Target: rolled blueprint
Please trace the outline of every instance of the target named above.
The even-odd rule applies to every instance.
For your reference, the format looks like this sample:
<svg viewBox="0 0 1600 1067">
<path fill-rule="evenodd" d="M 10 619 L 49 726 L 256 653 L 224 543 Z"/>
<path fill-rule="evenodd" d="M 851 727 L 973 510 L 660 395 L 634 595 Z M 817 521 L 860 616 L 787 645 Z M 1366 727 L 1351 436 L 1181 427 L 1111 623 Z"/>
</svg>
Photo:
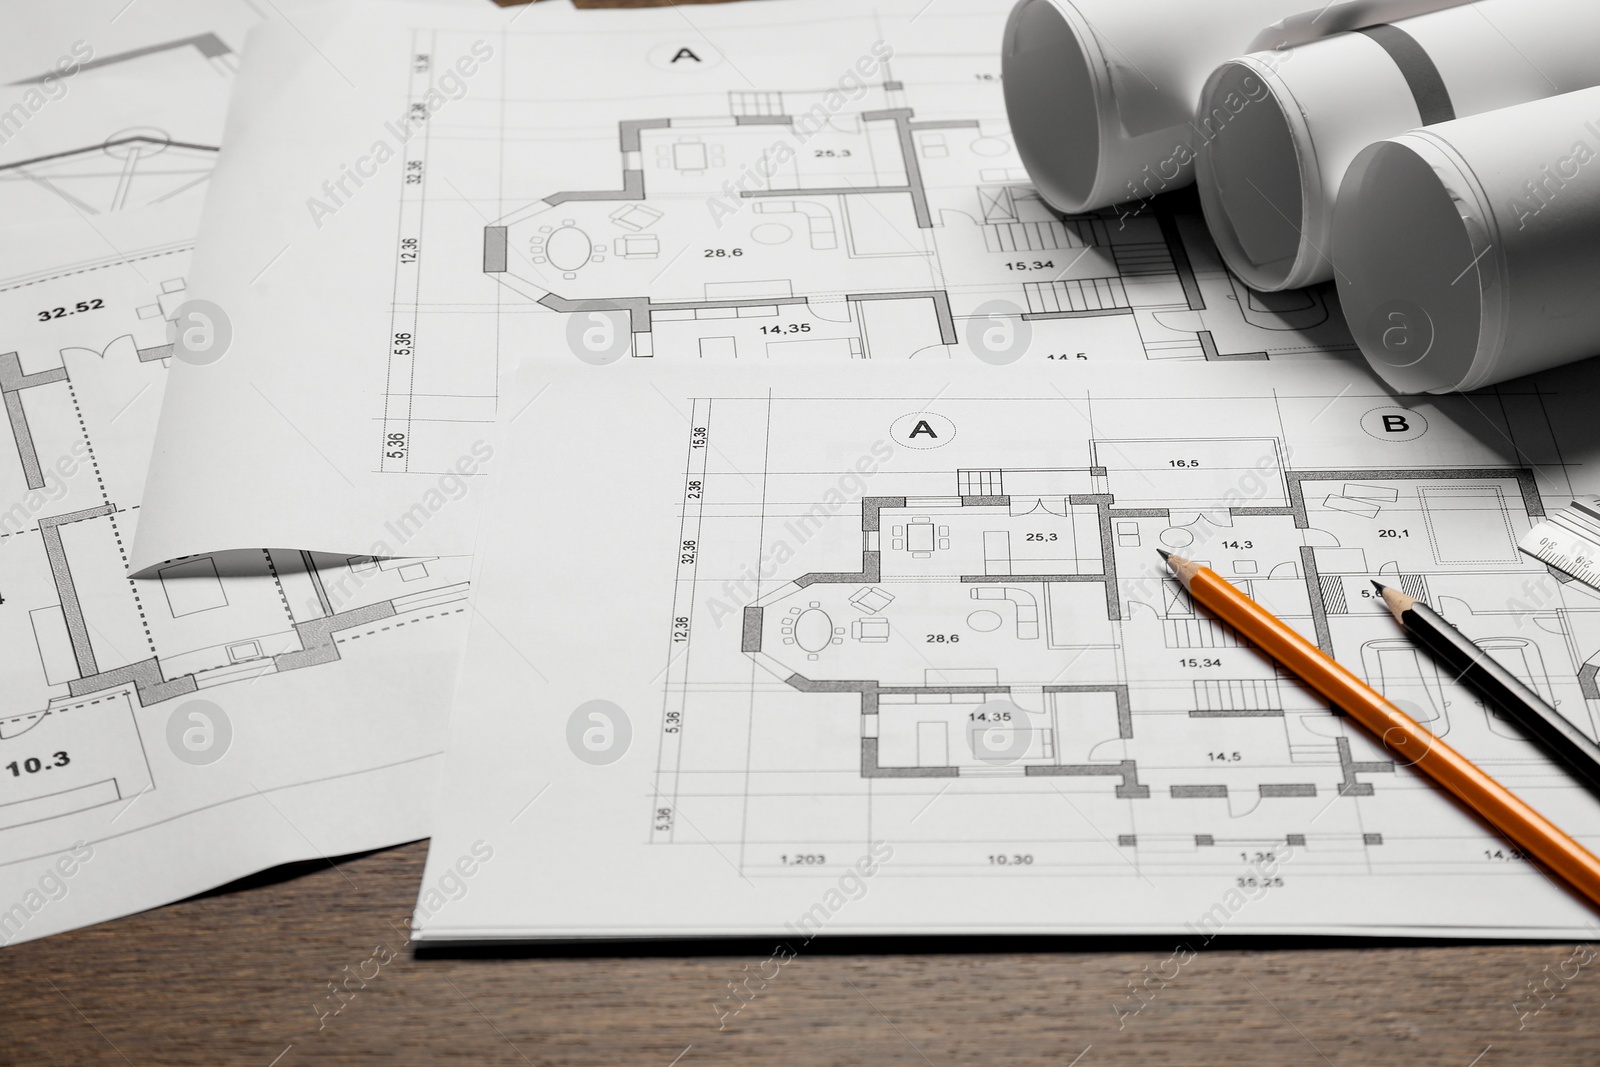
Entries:
<svg viewBox="0 0 1600 1067">
<path fill-rule="evenodd" d="M 1343 181 L 1332 227 L 1332 252 L 1339 295 L 1354 336 L 1375 371 L 1393 388 L 1408 393 L 1475 389 L 1600 353 L 1600 87 L 1418 129 L 1375 143 L 1358 154 Z"/>
<path fill-rule="evenodd" d="M 1231 56 L 1458 4 L 1465 0 L 1353 0 L 1309 6 L 1306 0 L 1034 0 L 1018 0 L 1002 37 L 1002 72 L 1008 114 L 1018 150 L 1035 185 L 1052 207 L 1070 213 L 1092 210 L 1189 184 L 1193 179 L 1194 145 L 1204 134 L 1195 127 L 1197 98 L 1209 73 Z"/>
<path fill-rule="evenodd" d="M 1339 33 L 1393 21 L 1468 3 L 1475 0 L 1347 0 L 1342 3 L 1331 3 L 1285 18 L 1262 30 L 1245 50 L 1251 52 L 1280 49 Z"/>
<path fill-rule="evenodd" d="M 1224 62 L 1208 79 L 1200 96 L 1201 124 L 1208 135 L 1198 157 L 1196 174 L 1206 220 L 1228 266 L 1248 285 L 1265 292 L 1304 286 L 1332 277 L 1327 242 L 1339 185 L 1356 154 L 1374 142 L 1418 127 L 1486 112 L 1600 84 L 1600 5 L 1591 0 L 1479 0 L 1473 3 Z"/>
</svg>

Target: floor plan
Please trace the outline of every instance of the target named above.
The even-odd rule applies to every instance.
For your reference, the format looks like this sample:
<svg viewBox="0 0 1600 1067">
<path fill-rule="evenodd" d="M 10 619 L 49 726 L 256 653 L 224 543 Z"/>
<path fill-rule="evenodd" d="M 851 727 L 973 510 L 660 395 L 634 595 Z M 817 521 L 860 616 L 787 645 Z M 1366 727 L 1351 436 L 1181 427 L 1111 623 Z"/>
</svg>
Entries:
<svg viewBox="0 0 1600 1067">
<path fill-rule="evenodd" d="M 463 567 L 435 559 L 332 559 L 276 549 L 197 556 L 171 561 L 143 580 L 127 577 L 127 546 L 136 525 L 150 439 L 171 352 L 167 319 L 185 299 L 186 250 L 148 254 L 125 263 L 67 269 L 48 279 L 0 289 L 7 343 L 0 353 L 0 383 L 8 429 L 0 437 L 0 648 L 4 648 L 5 710 L 0 715 L 0 765 L 31 767 L 43 760 L 51 772 L 5 773 L 0 781 L 0 834 L 104 808 L 111 811 L 162 785 L 161 758 L 152 758 L 150 728 L 182 699 L 202 693 L 217 701 L 239 684 L 254 688 L 275 674 L 335 670 L 348 646 L 386 631 L 435 629 L 448 649 L 464 610 Z M 50 753 L 67 753 L 70 762 L 50 766 Z"/>
<path fill-rule="evenodd" d="M 129 209 L 176 201 L 190 205 L 196 217 L 220 144 L 225 106 L 237 67 L 237 53 L 218 33 L 204 32 L 117 52 L 96 54 L 92 45 L 80 41 L 63 79 L 53 68 L 11 81 L 0 96 L 0 210 L 8 220 L 72 222 Z"/>
<path fill-rule="evenodd" d="M 847 359 L 949 356 L 963 350 L 987 359 L 1021 358 L 1028 349 L 1050 359 L 1255 360 L 1353 350 L 1342 323 L 1318 290 L 1265 295 L 1248 289 L 1224 269 L 1192 201 L 1182 198 L 1063 219 L 1034 192 L 1015 152 L 1000 103 L 991 50 L 936 54 L 909 50 L 881 60 L 876 76 L 847 95 L 829 85 L 729 91 L 720 114 L 629 118 L 618 123 L 619 170 L 613 188 L 558 190 L 484 228 L 484 271 L 533 301 L 580 317 L 613 316 L 634 357 Z M 957 99 L 948 88 L 972 82 Z"/>
<path fill-rule="evenodd" d="M 1397 399 L 1334 365 L 1284 364 L 1264 386 L 1261 363 L 1087 366 L 1065 383 L 1045 361 L 1011 367 L 680 365 L 645 360 L 628 379 L 580 365 L 529 368 L 520 390 L 542 399 L 504 442 L 509 484 L 488 521 L 477 607 L 496 620 L 470 636 L 434 848 L 442 862 L 479 837 L 494 841 L 496 865 L 467 899 L 421 918 L 423 938 L 828 933 L 1179 931 L 1478 934 L 1580 929 L 1586 913 L 1378 742 L 1193 604 L 1165 570 L 1158 548 L 1210 564 L 1579 839 L 1600 838 L 1600 804 L 1413 646 L 1372 592 L 1373 579 L 1424 596 L 1591 736 L 1600 731 L 1600 595 L 1517 551 L 1520 534 L 1587 485 L 1596 448 L 1584 394 L 1545 380 L 1471 396 Z M 562 817 L 507 823 L 546 788 Z M 876 868 L 870 888 L 848 886 L 860 862 Z M 554 501 L 582 501 L 579 525 Z"/>
<path fill-rule="evenodd" d="M 158 471 L 138 561 L 243 541 L 247 529 L 272 531 L 278 540 L 355 552 L 414 484 L 445 468 L 493 421 L 502 373 L 524 355 L 608 365 L 620 377 L 646 360 L 973 363 L 1051 362 L 1066 373 L 1092 363 L 1324 362 L 1359 358 L 1326 291 L 1257 295 L 1227 274 L 1191 198 L 1179 192 L 1138 208 L 1062 218 L 1034 194 L 1008 131 L 995 47 L 1008 4 L 986 0 L 874 7 L 708 8 L 693 15 L 530 9 L 519 21 L 485 12 L 332 30 L 309 42 L 292 32 L 258 35 L 259 72 L 293 71 L 252 92 L 252 135 L 230 146 L 214 177 L 207 242 L 239 253 L 201 268 L 205 291 L 238 322 L 242 361 L 176 377 L 193 413 L 161 429 L 175 460 Z M 272 470 L 306 477 L 305 508 L 269 509 L 184 443 L 203 440 L 265 452 Z M 320 382 L 317 395 L 278 401 L 317 452 L 250 395 L 243 368 L 261 363 Z M 228 507 L 188 513 L 164 477 L 226 495 Z M 429 552 L 467 552 L 471 524 L 435 523 Z M 350 358 L 333 363 L 315 356 L 332 321 Z M 580 77 L 610 85 L 608 92 L 574 101 L 569 86 Z M 302 191 L 294 200 L 261 199 L 263 183 Z M 322 146 L 314 154 L 277 151 L 285 139 Z"/>
<path fill-rule="evenodd" d="M 1090 760 L 1102 740 L 1134 741 L 1131 684 L 1162 680 L 1123 675 L 1115 652 L 1124 639 L 1171 649 L 1179 666 L 1197 661 L 1189 718 L 1279 718 L 1262 743 L 1281 766 L 1324 764 L 1313 782 L 1260 782 L 1261 773 L 1225 766 L 1194 771 L 1195 783 L 1169 785 L 1172 796 L 1228 798 L 1229 788 L 1268 797 L 1371 794 L 1372 784 L 1356 774 L 1392 772 L 1390 761 L 1356 765 L 1347 740 L 1320 734 L 1304 713 L 1322 717 L 1314 701 L 1290 698 L 1270 664 L 1221 651 L 1242 646 L 1223 626 L 1196 615 L 1189 601 L 1165 581 L 1124 606 L 1118 570 L 1145 573 L 1152 545 L 1201 552 L 1281 617 L 1304 625 L 1330 653 L 1352 653 L 1386 692 L 1407 700 L 1442 735 L 1450 729 L 1440 672 L 1373 612 L 1368 578 L 1383 577 L 1423 595 L 1451 596 L 1455 576 L 1515 604 L 1524 582 L 1547 577 L 1510 550 L 1509 538 L 1543 513 L 1529 470 L 1495 469 L 1386 470 L 1287 472 L 1275 463 L 1261 474 L 1287 489 L 1265 506 L 1209 508 L 1173 519 L 1172 508 L 1119 507 L 1108 487 L 1131 473 L 1111 465 L 1073 470 L 958 471 L 958 491 L 946 497 L 869 497 L 862 500 L 864 544 L 860 571 L 802 574 L 744 609 L 745 647 L 762 667 L 802 692 L 837 692 L 840 684 L 860 687 L 863 714 L 862 775 L 870 777 L 944 777 L 988 773 L 1000 762 L 1025 775 L 1121 775 L 1117 796 L 1149 797 L 1134 760 Z M 1585 698 L 1600 699 L 1592 661 L 1573 665 L 1567 639 L 1576 624 L 1589 642 L 1600 642 L 1594 598 L 1585 592 L 1546 613 L 1556 632 L 1522 626 L 1508 609 L 1485 612 L 1477 627 L 1524 629 L 1489 642 L 1550 700 L 1555 693 L 1544 658 L 1551 655 L 1566 680 L 1559 701 L 1585 709 L 1585 727 L 1596 733 Z M 883 649 L 902 627 L 923 635 L 923 663 L 896 665 Z M 1242 458 L 1277 441 L 1159 442 L 1207 451 L 1214 462 L 1231 445 Z M 982 711 L 993 699 L 1029 707 L 992 725 Z M 1242 677 L 1215 677 L 1225 657 L 1251 669 Z M 1055 742 L 1075 735 L 1092 743 L 1064 753 Z M 1506 732 L 1490 712 L 1476 727 Z"/>
<path fill-rule="evenodd" d="M 690 421 L 717 449 L 691 449 L 684 482 L 703 487 L 686 506 L 682 540 L 695 543 L 693 568 L 679 568 L 677 601 L 690 636 L 667 672 L 667 715 L 681 714 L 682 730 L 663 734 L 658 809 L 713 780 L 691 773 L 696 712 L 729 700 L 801 717 L 848 704 L 858 715 L 858 776 L 872 787 L 977 804 L 977 795 L 1036 795 L 1044 779 L 1072 780 L 1113 805 L 1117 847 L 1154 865 L 1202 862 L 1214 844 L 1253 849 L 1308 841 L 1384 864 L 1383 842 L 1410 835 L 1403 819 L 1385 818 L 1383 798 L 1397 787 L 1393 759 L 1221 625 L 1200 614 L 1160 566 L 1158 547 L 1205 561 L 1365 676 L 1436 732 L 1517 778 L 1539 762 L 1513 726 L 1455 685 L 1394 626 L 1369 584 L 1375 578 L 1432 601 L 1591 735 L 1600 732 L 1600 596 L 1517 552 L 1516 540 L 1545 513 L 1538 478 L 1553 476 L 1549 457 L 1486 465 L 1416 463 L 1454 429 L 1437 410 L 1482 421 L 1466 400 L 1419 408 L 1330 396 L 1229 400 L 1228 436 L 1148 435 L 1181 417 L 1179 398 L 1068 397 L 979 404 L 947 399 L 895 418 L 869 402 L 700 399 Z M 802 418 L 877 428 L 882 438 L 819 442 L 791 432 Z M 802 473 L 828 469 L 847 446 L 871 461 L 840 502 L 837 482 Z M 1511 428 L 1518 439 L 1548 440 L 1551 431 L 1535 394 L 1506 400 L 1535 430 Z M 1028 466 L 1014 447 L 980 448 L 1000 429 L 1062 465 Z M 750 478 L 765 487 L 759 524 L 717 490 L 750 504 Z M 1406 858 L 1452 858 L 1453 842 L 1408 844 Z M 907 833 L 888 804 L 874 808 L 874 825 Z M 755 668 L 748 692 L 727 692 L 743 660 Z M 683 840 L 682 826 L 657 825 L 654 841 Z M 751 796 L 745 841 L 763 836 Z M 1333 448 L 1319 431 L 1337 428 L 1344 438 Z M 1055 862 L 1082 861 L 1054 846 Z"/>
</svg>

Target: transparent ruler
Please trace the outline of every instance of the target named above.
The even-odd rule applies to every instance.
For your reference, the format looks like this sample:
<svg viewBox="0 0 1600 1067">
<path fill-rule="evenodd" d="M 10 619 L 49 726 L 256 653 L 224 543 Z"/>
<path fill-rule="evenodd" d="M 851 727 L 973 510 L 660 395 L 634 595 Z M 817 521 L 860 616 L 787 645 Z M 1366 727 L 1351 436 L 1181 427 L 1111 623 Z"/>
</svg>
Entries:
<svg viewBox="0 0 1600 1067">
<path fill-rule="evenodd" d="M 1600 496 L 1585 496 L 1574 499 L 1569 507 L 1556 512 L 1534 526 L 1517 545 L 1520 550 L 1596 589 L 1600 589 Z"/>
</svg>

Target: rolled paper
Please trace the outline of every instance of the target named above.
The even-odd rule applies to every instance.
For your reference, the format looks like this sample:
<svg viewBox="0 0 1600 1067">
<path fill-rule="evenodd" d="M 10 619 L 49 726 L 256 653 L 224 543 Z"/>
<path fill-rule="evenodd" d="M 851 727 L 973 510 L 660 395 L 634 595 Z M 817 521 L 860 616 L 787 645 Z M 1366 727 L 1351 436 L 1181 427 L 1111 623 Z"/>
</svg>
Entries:
<svg viewBox="0 0 1600 1067">
<path fill-rule="evenodd" d="M 1326 281 L 1334 275 L 1327 247 L 1340 185 L 1355 156 L 1370 144 L 1416 128 L 1600 85 L 1600 5 L 1591 0 L 1480 0 L 1472 3 L 1338 34 L 1302 45 L 1249 54 L 1222 63 L 1207 80 L 1200 95 L 1198 124 L 1207 132 L 1198 152 L 1196 176 L 1206 221 L 1227 265 L 1247 284 L 1259 290 L 1274 291 Z"/>
<path fill-rule="evenodd" d="M 1247 48 L 1248 53 L 1302 44 L 1336 33 L 1359 29 L 1460 5 L 1474 0 L 1347 0 L 1342 3 L 1332 3 L 1285 18 L 1261 31 Z"/>
<path fill-rule="evenodd" d="M 1264 26 L 1305 9 L 1307 0 L 1094 0 L 1019 0 L 1006 23 L 1001 52 L 1004 95 L 1012 133 L 1028 174 L 1047 203 L 1068 214 L 1089 211 L 1189 184 L 1193 179 L 1192 126 L 1201 85 L 1219 63 L 1243 50 Z"/>
<path fill-rule="evenodd" d="M 1469 0 L 1346 0 L 1307 8 L 1304 0 L 1018 0 L 1007 23 L 1002 44 L 1002 73 L 1007 110 L 1018 150 L 1033 182 L 1048 203 L 1067 214 L 1093 210 L 1188 185 L 1194 180 L 1194 146 L 1206 136 L 1195 124 L 1200 89 L 1217 65 L 1239 53 L 1281 48 L 1320 36 L 1464 3 Z"/>
<path fill-rule="evenodd" d="M 1339 296 L 1355 339 L 1376 373 L 1395 390 L 1408 393 L 1472 390 L 1600 353 L 1600 87 L 1405 132 L 1371 145 L 1357 155 L 1343 180 L 1332 224 L 1332 253 Z"/>
</svg>

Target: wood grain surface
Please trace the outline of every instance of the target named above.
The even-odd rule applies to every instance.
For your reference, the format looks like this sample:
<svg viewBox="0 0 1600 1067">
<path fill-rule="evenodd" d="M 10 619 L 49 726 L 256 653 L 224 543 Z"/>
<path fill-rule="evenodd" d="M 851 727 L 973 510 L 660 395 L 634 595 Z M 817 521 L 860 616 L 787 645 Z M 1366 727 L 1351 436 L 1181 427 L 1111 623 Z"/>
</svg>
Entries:
<svg viewBox="0 0 1600 1067">
<path fill-rule="evenodd" d="M 420 843 L 349 859 L 299 865 L 156 911 L 6 949 L 0 955 L 0 1064 L 447 1064 L 697 1066 L 711 1063 L 1006 1065 L 1214 1064 L 1223 1067 L 1404 1064 L 1461 1067 L 1599 1065 L 1600 959 L 1571 945 L 1219 941 L 1180 966 L 1173 958 L 1175 938 L 1103 942 L 962 940 L 816 943 L 779 967 L 769 944 L 707 943 L 418 956 L 407 943 L 407 925 L 426 850 Z M 652 6 L 660 0 L 579 0 L 579 6 Z"/>
<path fill-rule="evenodd" d="M 1228 946 L 1208 949 L 1179 967 L 1170 962 L 1175 938 L 1118 942 L 1115 951 L 1073 943 L 962 941 L 815 945 L 778 968 L 766 943 L 624 946 L 596 956 L 581 949 L 492 955 L 416 956 L 404 940 L 426 847 L 418 843 L 337 863 L 304 865 L 268 884 L 250 884 L 103 925 L 8 948 L 0 955 L 0 1063 L 19 1064 L 500 1064 L 695 1067 L 705 1064 L 1137 1065 L 1198 1064 L 1232 1067 L 1600 1064 L 1594 1021 L 1600 1011 L 1600 959 L 1575 965 L 1572 945 Z M 1136 1005 L 1128 984 L 1160 974 L 1140 1011 L 1119 1017 L 1112 1004 Z M 748 976 L 746 1000 L 736 1015 L 727 985 Z M 1527 1000 L 1529 982 L 1548 979 L 1547 1001 Z M 335 1001 L 328 983 L 344 982 L 353 993 Z"/>
</svg>

